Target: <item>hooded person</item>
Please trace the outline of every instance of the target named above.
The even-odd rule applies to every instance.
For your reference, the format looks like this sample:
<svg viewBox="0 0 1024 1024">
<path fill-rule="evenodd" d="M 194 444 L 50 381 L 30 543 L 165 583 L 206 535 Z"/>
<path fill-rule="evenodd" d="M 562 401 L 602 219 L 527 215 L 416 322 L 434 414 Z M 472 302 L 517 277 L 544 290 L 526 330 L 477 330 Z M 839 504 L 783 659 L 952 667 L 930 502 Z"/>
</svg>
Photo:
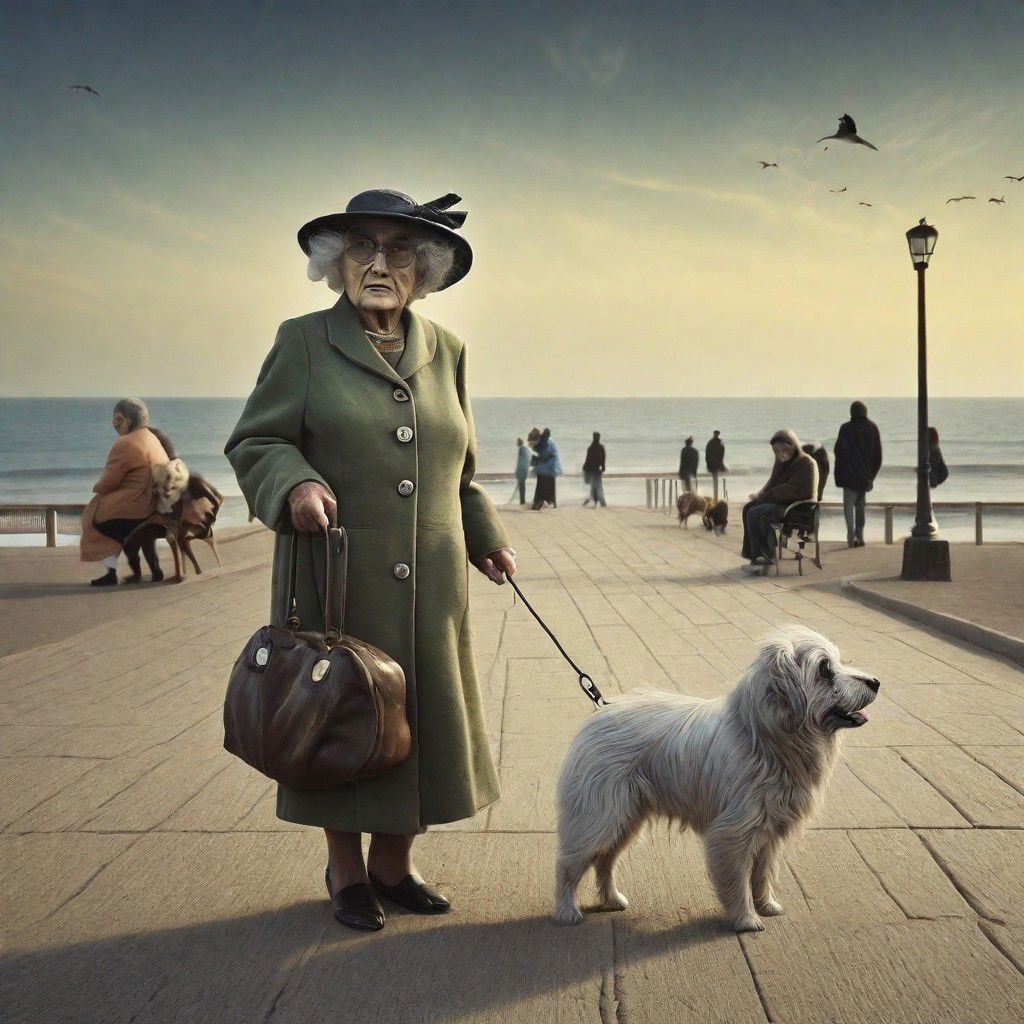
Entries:
<svg viewBox="0 0 1024 1024">
<path fill-rule="evenodd" d="M 776 458 L 769 479 L 761 490 L 752 494 L 742 513 L 744 535 L 741 553 L 750 563 L 743 566 L 744 571 L 758 573 L 775 562 L 775 536 L 770 524 L 780 522 L 787 506 L 802 500 L 815 500 L 818 488 L 818 468 L 815 460 L 802 449 L 800 440 L 792 430 L 782 429 L 775 432 L 769 442 Z"/>
<path fill-rule="evenodd" d="M 696 491 L 696 479 L 699 466 L 699 452 L 694 446 L 694 440 L 692 436 L 688 436 L 680 453 L 679 477 L 683 483 L 685 492 L 690 493 Z"/>
<path fill-rule="evenodd" d="M 600 442 L 601 433 L 594 431 L 593 440 L 587 451 L 583 467 L 584 480 L 590 487 L 588 498 L 583 502 L 584 508 L 593 503 L 594 507 L 607 505 L 603 489 L 603 474 L 605 470 L 605 461 L 606 455 L 604 446 Z"/>
<path fill-rule="evenodd" d="M 882 446 L 878 426 L 868 418 L 866 405 L 860 401 L 853 401 L 850 407 L 850 420 L 841 425 L 834 448 L 835 460 L 835 482 L 843 491 L 843 501 L 849 547 L 864 547 L 865 504 L 867 492 L 872 489 L 874 480 L 882 466 Z"/>
</svg>

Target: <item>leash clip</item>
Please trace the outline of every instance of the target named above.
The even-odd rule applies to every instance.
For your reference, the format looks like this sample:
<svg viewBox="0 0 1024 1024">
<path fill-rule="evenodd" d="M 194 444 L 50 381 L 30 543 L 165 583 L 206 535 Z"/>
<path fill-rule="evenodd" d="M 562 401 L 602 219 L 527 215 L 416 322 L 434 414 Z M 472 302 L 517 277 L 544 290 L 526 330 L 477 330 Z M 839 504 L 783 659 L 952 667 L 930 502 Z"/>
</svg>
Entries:
<svg viewBox="0 0 1024 1024">
<path fill-rule="evenodd" d="M 589 699 L 598 707 L 608 706 L 608 702 L 603 696 L 591 677 L 585 673 L 580 673 L 579 684 Z"/>
</svg>

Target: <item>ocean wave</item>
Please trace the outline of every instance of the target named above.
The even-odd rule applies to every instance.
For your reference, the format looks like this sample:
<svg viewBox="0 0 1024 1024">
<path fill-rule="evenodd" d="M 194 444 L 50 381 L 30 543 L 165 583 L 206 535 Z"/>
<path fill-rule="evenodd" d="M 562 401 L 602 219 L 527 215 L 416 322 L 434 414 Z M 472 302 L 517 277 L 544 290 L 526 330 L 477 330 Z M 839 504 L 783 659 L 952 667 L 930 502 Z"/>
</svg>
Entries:
<svg viewBox="0 0 1024 1024">
<path fill-rule="evenodd" d="M 43 468 L 25 468 L 5 470 L 0 470 L 0 478 L 11 479 L 44 479 L 49 478 L 62 479 L 79 477 L 94 480 L 104 471 L 102 466 L 95 467 L 65 467 Z"/>
</svg>

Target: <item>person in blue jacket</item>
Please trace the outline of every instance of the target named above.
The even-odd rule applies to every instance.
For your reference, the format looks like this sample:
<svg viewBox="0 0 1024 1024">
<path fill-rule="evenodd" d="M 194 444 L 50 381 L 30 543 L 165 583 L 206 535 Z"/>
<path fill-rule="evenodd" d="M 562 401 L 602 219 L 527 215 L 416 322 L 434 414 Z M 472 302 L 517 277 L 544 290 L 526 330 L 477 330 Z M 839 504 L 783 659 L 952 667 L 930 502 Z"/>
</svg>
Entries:
<svg viewBox="0 0 1024 1024">
<path fill-rule="evenodd" d="M 539 432 L 535 427 L 527 437 L 535 451 L 531 461 L 534 467 L 537 483 L 532 506 L 532 510 L 540 510 L 546 502 L 557 508 L 555 480 L 562 472 L 557 446 L 551 437 L 549 427 Z"/>
<path fill-rule="evenodd" d="M 520 505 L 526 505 L 526 483 L 529 472 L 530 456 L 530 449 L 521 437 L 516 440 L 517 448 L 517 460 L 515 470 L 515 476 L 517 483 Z"/>
</svg>

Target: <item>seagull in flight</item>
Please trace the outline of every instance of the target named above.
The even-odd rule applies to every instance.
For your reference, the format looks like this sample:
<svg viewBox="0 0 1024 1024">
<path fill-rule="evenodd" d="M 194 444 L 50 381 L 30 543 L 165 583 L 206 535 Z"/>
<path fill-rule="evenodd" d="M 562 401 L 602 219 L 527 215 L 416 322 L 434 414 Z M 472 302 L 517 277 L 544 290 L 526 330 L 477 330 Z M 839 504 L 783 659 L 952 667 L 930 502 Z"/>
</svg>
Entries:
<svg viewBox="0 0 1024 1024">
<path fill-rule="evenodd" d="M 1006 201 L 1004 196 L 998 199 L 993 197 L 988 199 L 988 202 L 992 203 L 1001 204 L 1005 204 Z"/>
<path fill-rule="evenodd" d="M 828 139 L 834 139 L 851 143 L 865 145 L 873 150 L 877 151 L 877 147 L 857 135 L 856 125 L 853 119 L 850 115 L 844 113 L 839 119 L 839 126 L 835 134 L 821 138 L 818 142 L 826 141 Z"/>
<path fill-rule="evenodd" d="M 844 186 L 838 189 L 829 189 L 830 192 L 835 194 L 842 193 L 847 191 L 847 187 Z"/>
<path fill-rule="evenodd" d="M 1020 182 L 1024 182 L 1024 175 L 1017 177 L 1010 175 L 1006 175 L 1002 177 L 1006 178 L 1004 179 Z"/>
<path fill-rule="evenodd" d="M 867 207 L 871 207 L 874 205 L 868 202 L 860 201 L 858 205 L 864 206 Z"/>
<path fill-rule="evenodd" d="M 761 164 L 761 169 L 763 170 L 769 168 L 778 168 L 778 163 L 767 162 L 762 160 L 757 161 Z"/>
<path fill-rule="evenodd" d="M 973 200 L 977 197 L 969 195 L 964 195 L 959 197 L 953 197 L 947 200 L 945 204 L 953 203 L 957 203 L 964 200 Z"/>
<path fill-rule="evenodd" d="M 94 95 L 99 99 L 100 95 L 91 85 L 85 84 L 74 84 L 65 86 L 66 90 L 79 91 L 83 91 Z"/>
</svg>

